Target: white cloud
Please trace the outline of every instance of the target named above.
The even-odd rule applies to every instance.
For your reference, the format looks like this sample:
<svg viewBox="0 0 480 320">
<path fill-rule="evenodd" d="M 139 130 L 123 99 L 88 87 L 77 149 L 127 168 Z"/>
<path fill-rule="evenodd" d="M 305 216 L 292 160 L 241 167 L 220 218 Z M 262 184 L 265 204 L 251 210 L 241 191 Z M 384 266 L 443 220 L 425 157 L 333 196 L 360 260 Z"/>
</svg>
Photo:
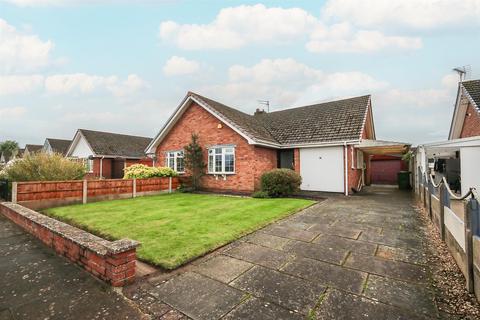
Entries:
<svg viewBox="0 0 480 320">
<path fill-rule="evenodd" d="M 26 108 L 22 107 L 3 107 L 5 108 L 0 107 L 0 118 L 7 120 L 10 118 L 15 118 L 23 116 L 26 112 Z"/>
<path fill-rule="evenodd" d="M 44 76 L 38 75 L 7 75 L 5 76 L 0 76 L 0 96 L 5 95 L 26 94 L 34 91 L 43 87 Z"/>
<path fill-rule="evenodd" d="M 48 65 L 50 61 L 50 54 L 54 46 L 52 41 L 42 41 L 38 36 L 24 33 L 19 31 L 13 26 L 9 24 L 4 20 L 0 18 L 0 72 L 7 73 L 13 72 L 34 70 Z"/>
<path fill-rule="evenodd" d="M 48 76 L 45 80 L 45 88 L 47 93 L 54 94 L 88 94 L 100 91 L 105 90 L 119 97 L 132 94 L 142 89 L 147 87 L 147 83 L 138 76 L 133 74 L 128 76 L 126 80 L 120 81 L 117 76 L 104 76 L 92 75 L 81 73 L 74 74 L 63 74 Z"/>
<path fill-rule="evenodd" d="M 192 74 L 198 72 L 200 68 L 200 64 L 196 61 L 177 56 L 173 56 L 167 60 L 163 68 L 164 74 L 168 76 L 185 75 Z"/>
<path fill-rule="evenodd" d="M 420 38 L 416 37 L 388 36 L 378 31 L 371 31 L 365 30 L 353 31 L 351 27 L 348 23 L 341 23 L 326 27 L 320 27 L 312 33 L 310 41 L 306 45 L 307 50 L 314 52 L 354 52 L 358 53 L 367 52 L 372 52 L 391 48 L 404 50 L 421 48 L 422 42 Z"/>
<path fill-rule="evenodd" d="M 329 0 L 323 8 L 323 17 L 330 18 L 350 22 L 358 26 L 371 27 L 377 28 L 381 26 L 397 26 L 421 29 L 430 29 L 445 26 L 465 25 L 478 24 L 480 16 L 480 0 L 382 0 Z"/>
<path fill-rule="evenodd" d="M 387 84 L 361 72 L 326 73 L 318 69 L 313 68 L 288 57 L 287 59 L 265 59 L 250 67 L 239 65 L 232 66 L 229 70 L 229 79 L 227 83 L 199 88 L 199 92 L 203 92 L 230 102 L 234 105 L 248 107 L 250 111 L 254 109 L 256 104 L 256 99 L 270 99 L 273 106 L 291 106 L 295 104 L 304 104 L 340 96 L 352 95 L 369 93 L 369 91 L 385 87 Z"/>
<path fill-rule="evenodd" d="M 213 21 L 207 24 L 179 24 L 173 21 L 163 21 L 160 26 L 159 36 L 162 40 L 170 42 L 183 49 L 189 50 L 208 49 L 234 49 L 253 44 L 285 44 L 309 39 L 306 48 L 312 52 L 371 52 L 390 48 L 397 49 L 419 49 L 422 44 L 420 38 L 392 35 L 386 35 L 378 30 L 357 30 L 352 28 L 348 22 L 327 25 L 322 20 L 299 8 L 289 8 L 267 7 L 261 4 L 249 6 L 245 5 L 221 9 Z"/>
<path fill-rule="evenodd" d="M 318 22 L 316 18 L 304 10 L 299 8 L 282 9 L 278 7 L 268 8 L 262 4 L 258 4 L 250 6 L 246 5 L 221 9 L 217 16 L 210 24 L 178 24 L 172 21 L 161 22 L 159 35 L 161 39 L 175 43 L 178 47 L 191 50 L 200 49 L 228 49 L 239 48 L 251 43 L 273 42 L 280 43 L 294 40 L 306 34 Z"/>
</svg>

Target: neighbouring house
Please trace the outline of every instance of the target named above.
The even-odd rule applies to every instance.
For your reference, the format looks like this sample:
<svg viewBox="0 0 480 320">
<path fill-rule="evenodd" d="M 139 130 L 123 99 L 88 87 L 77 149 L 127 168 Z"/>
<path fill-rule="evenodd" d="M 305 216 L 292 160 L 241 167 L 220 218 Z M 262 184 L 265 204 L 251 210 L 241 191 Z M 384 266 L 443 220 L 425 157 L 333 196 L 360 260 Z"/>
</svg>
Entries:
<svg viewBox="0 0 480 320">
<path fill-rule="evenodd" d="M 41 152 L 43 148 L 43 145 L 27 144 L 26 145 L 24 149 L 23 156 L 27 156 L 30 154 L 36 153 L 37 152 Z"/>
<path fill-rule="evenodd" d="M 437 182 L 445 177 L 452 190 L 460 194 L 465 194 L 472 186 L 480 190 L 480 172 L 478 169 L 478 161 L 480 158 L 480 80 L 459 81 L 454 110 L 449 133 L 448 140 L 425 144 L 420 146 L 417 150 L 416 157 L 416 167 L 421 169 L 422 172 L 433 173 Z"/>
<path fill-rule="evenodd" d="M 80 160 L 84 162 L 88 173 L 87 177 L 92 178 L 103 178 L 110 179 L 123 178 L 124 174 L 124 168 L 133 164 L 139 163 L 151 166 L 153 165 L 153 159 L 146 157 L 144 150 L 152 140 L 152 138 L 114 133 L 80 129 L 78 129 L 66 153 L 66 157 Z"/>
<path fill-rule="evenodd" d="M 192 133 L 198 134 L 200 143 L 205 150 L 206 173 L 201 180 L 202 188 L 212 191 L 250 193 L 260 188 L 260 176 L 265 172 L 275 168 L 290 168 L 302 175 L 301 189 L 305 190 L 348 193 L 364 184 L 366 173 L 368 176 L 370 154 L 389 146 L 391 151 L 404 152 L 407 145 L 380 141 L 376 141 L 371 104 L 371 99 L 369 95 L 293 108 L 268 113 L 260 110 L 251 115 L 197 94 L 189 92 L 145 151 L 155 156 L 155 165 L 168 166 L 180 173 L 184 173 L 184 148 L 191 140 Z M 368 148 L 368 152 L 363 150 L 363 146 Z"/>
<path fill-rule="evenodd" d="M 0 164 L 5 164 L 12 160 L 14 160 L 23 156 L 24 150 L 25 149 L 21 148 L 17 150 L 13 153 L 14 154 L 9 155 L 4 152 L 3 151 L 0 155 Z"/>
<path fill-rule="evenodd" d="M 57 153 L 61 154 L 65 156 L 72 141 L 70 140 L 60 139 L 46 138 L 46 139 L 43 146 L 42 151 L 49 154 L 56 153 Z"/>
<path fill-rule="evenodd" d="M 472 80 L 468 81 L 464 81 L 459 83 L 456 102 L 452 119 L 449 136 L 449 140 L 478 136 L 480 136 L 480 80 Z"/>
</svg>

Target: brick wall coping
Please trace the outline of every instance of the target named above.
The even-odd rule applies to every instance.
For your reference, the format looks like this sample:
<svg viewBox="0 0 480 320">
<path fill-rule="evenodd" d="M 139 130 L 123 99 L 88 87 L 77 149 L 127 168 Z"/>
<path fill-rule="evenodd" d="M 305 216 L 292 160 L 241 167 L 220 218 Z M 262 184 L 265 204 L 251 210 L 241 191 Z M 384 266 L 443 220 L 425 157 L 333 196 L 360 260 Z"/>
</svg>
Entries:
<svg viewBox="0 0 480 320">
<path fill-rule="evenodd" d="M 2 202 L 0 205 L 4 206 L 14 211 L 18 214 L 31 221 L 73 242 L 84 248 L 88 249 L 101 256 L 105 256 L 128 251 L 134 249 L 140 245 L 140 242 L 128 239 L 123 239 L 114 241 L 110 241 L 103 239 L 85 231 L 49 217 L 27 208 L 20 205 L 9 202 Z"/>
</svg>

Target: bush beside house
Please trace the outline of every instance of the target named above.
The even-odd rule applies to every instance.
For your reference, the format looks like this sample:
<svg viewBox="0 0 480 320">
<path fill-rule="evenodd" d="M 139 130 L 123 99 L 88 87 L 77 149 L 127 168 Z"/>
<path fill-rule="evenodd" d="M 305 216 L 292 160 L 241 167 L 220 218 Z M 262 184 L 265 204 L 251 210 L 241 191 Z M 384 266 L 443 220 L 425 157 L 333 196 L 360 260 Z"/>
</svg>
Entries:
<svg viewBox="0 0 480 320">
<path fill-rule="evenodd" d="M 124 174 L 125 172 L 124 179 L 131 179 L 135 178 L 140 179 L 146 178 L 165 177 L 174 177 L 178 175 L 174 170 L 168 167 L 151 167 L 141 164 L 136 164 L 126 168 L 125 167 Z"/>
<path fill-rule="evenodd" d="M 292 194 L 300 190 L 301 180 L 302 182 L 301 176 L 293 170 L 289 169 L 275 169 L 264 173 L 261 177 L 261 191 L 254 194 L 254 196 L 259 198 L 270 197 L 278 197 L 287 196 Z"/>
</svg>

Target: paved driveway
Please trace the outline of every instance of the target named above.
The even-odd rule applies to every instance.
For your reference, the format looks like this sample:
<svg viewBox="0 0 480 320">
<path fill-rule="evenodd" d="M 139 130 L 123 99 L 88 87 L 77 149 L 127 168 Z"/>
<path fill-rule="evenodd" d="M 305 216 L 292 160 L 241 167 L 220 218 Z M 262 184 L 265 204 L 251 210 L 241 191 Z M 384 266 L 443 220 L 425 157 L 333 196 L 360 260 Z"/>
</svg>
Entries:
<svg viewBox="0 0 480 320">
<path fill-rule="evenodd" d="M 124 290 L 126 294 L 147 310 L 159 317 L 181 319 L 187 318 L 200 319 L 328 319 L 413 319 L 439 316 L 429 284 L 429 273 L 424 252 L 422 223 L 411 206 L 411 195 L 392 189 L 381 188 L 358 196 L 332 198 L 280 222 L 269 226 L 231 244 L 219 251 L 195 262 L 176 274 L 153 276 Z"/>
<path fill-rule="evenodd" d="M 52 250 L 27 233 L 0 214 L 0 320 L 20 319 L 140 319 L 143 315 L 124 298 L 80 268 L 55 254 Z"/>
</svg>

